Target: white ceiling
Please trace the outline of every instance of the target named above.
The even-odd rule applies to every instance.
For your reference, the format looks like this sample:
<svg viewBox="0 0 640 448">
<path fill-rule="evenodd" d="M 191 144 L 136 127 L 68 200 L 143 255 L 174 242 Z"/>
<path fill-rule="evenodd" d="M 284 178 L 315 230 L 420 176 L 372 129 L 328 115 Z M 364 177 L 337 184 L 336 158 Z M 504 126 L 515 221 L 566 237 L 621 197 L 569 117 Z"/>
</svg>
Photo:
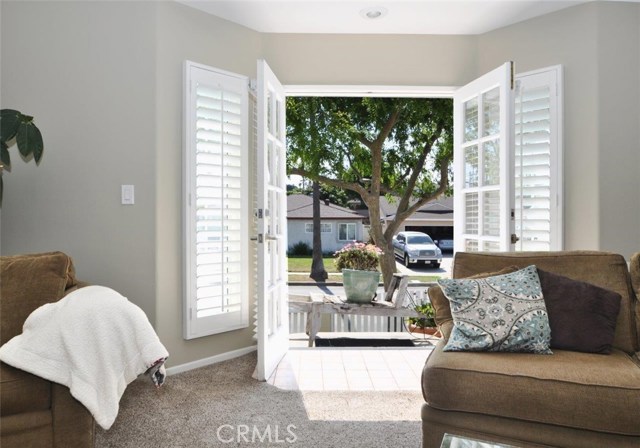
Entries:
<svg viewBox="0 0 640 448">
<path fill-rule="evenodd" d="M 592 0 L 549 0 L 545 1 L 519 0 L 411 0 L 288 0 L 175 0 L 182 3 L 263 33 L 326 33 L 373 34 L 480 34 L 515 23 Z M 387 10 L 384 15 L 376 19 L 366 19 L 361 12 L 370 8 Z"/>
</svg>

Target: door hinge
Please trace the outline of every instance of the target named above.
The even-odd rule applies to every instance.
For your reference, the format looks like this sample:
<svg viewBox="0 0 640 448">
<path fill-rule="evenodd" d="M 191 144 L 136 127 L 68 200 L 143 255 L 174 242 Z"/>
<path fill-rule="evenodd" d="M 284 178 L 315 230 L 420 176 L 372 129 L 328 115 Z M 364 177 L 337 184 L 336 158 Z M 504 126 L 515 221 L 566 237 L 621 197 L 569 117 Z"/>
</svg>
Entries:
<svg viewBox="0 0 640 448">
<path fill-rule="evenodd" d="M 520 239 L 516 234 L 511 234 L 511 244 L 516 244 Z"/>
<path fill-rule="evenodd" d="M 263 234 L 258 234 L 258 243 L 263 243 Z"/>
<path fill-rule="evenodd" d="M 263 217 L 263 209 L 259 208 L 261 209 L 258 209 L 256 215 L 258 219 L 262 219 Z"/>
</svg>

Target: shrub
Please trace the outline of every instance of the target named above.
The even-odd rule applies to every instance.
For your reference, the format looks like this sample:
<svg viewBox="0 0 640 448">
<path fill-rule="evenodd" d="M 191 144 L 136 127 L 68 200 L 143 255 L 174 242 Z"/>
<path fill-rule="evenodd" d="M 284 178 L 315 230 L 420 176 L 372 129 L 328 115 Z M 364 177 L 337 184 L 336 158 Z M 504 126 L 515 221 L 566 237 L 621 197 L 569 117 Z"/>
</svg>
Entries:
<svg viewBox="0 0 640 448">
<path fill-rule="evenodd" d="M 300 241 L 291 247 L 290 247 L 288 255 L 293 256 L 311 256 L 313 253 L 312 247 L 310 247 L 306 242 Z"/>
</svg>

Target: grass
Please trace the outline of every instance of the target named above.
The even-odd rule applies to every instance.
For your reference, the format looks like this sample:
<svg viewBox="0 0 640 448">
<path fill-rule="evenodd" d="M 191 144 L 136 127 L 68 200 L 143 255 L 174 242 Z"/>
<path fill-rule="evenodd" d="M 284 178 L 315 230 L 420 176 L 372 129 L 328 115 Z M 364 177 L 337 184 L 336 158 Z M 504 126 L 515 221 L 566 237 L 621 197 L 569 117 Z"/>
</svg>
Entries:
<svg viewBox="0 0 640 448">
<path fill-rule="evenodd" d="M 314 281 L 308 276 L 311 270 L 312 257 L 289 257 L 288 260 L 289 282 L 310 282 Z M 324 256 L 324 265 L 325 269 L 329 275 L 328 282 L 335 282 L 342 283 L 342 279 L 333 262 L 333 256 Z M 410 277 L 410 281 L 429 282 L 434 282 L 441 276 L 429 275 L 414 275 Z"/>
<path fill-rule="evenodd" d="M 307 277 L 311 270 L 312 261 L 312 257 L 292 257 L 288 258 L 288 269 L 290 273 L 306 273 Z M 338 272 L 334 264 L 332 256 L 327 257 L 325 256 L 323 261 L 325 269 L 328 273 L 336 273 Z"/>
</svg>

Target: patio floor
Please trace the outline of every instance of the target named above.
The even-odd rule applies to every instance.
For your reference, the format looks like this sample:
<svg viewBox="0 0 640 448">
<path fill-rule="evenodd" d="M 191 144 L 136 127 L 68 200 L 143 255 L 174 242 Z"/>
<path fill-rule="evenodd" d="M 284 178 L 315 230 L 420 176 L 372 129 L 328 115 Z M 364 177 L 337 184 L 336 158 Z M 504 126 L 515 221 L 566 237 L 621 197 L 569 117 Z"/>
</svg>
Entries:
<svg viewBox="0 0 640 448">
<path fill-rule="evenodd" d="M 413 339 L 416 347 L 359 347 L 355 348 L 343 347 L 307 347 L 307 335 L 291 335 L 291 347 L 268 382 L 281 389 L 309 391 L 421 391 L 420 380 L 423 366 L 437 339 L 430 337 L 416 338 L 406 333 L 363 333 L 319 333 L 320 337 L 403 338 Z"/>
</svg>

